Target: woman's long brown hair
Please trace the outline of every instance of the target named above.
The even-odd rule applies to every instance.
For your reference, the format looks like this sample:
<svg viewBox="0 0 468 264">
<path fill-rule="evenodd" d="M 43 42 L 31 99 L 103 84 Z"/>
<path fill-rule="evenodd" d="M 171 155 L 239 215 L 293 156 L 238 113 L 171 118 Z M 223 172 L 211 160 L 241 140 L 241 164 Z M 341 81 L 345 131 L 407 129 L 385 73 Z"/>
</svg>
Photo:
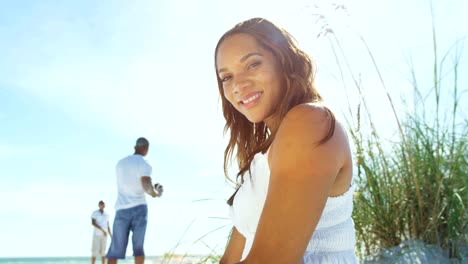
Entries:
<svg viewBox="0 0 468 264">
<path fill-rule="evenodd" d="M 235 34 L 244 33 L 254 37 L 261 46 L 272 53 L 279 63 L 283 72 L 284 86 L 284 95 L 275 113 L 278 117 L 275 129 L 290 109 L 297 105 L 312 102 L 322 102 L 322 98 L 314 86 L 314 72 L 311 60 L 308 55 L 298 48 L 292 36 L 285 30 L 262 18 L 254 18 L 242 22 L 236 25 L 221 37 L 215 49 L 215 64 L 219 47 L 224 40 Z M 225 97 L 222 82 L 216 72 L 219 91 L 222 103 L 223 114 L 226 121 L 224 132 L 230 132 L 229 142 L 224 152 L 224 173 L 228 179 L 227 167 L 235 150 L 239 171 L 236 178 L 241 177 L 241 185 L 244 181 L 244 173 L 250 170 L 250 166 L 255 154 L 260 152 L 265 153 L 271 145 L 276 133 L 276 129 L 270 132 L 264 122 L 252 123 L 243 115 L 235 109 Z M 331 120 L 328 132 L 319 144 L 326 142 L 332 137 L 335 129 L 335 117 L 329 109 L 325 108 Z M 240 186 L 238 183 L 237 189 L 227 202 L 231 206 L 235 196 Z"/>
</svg>

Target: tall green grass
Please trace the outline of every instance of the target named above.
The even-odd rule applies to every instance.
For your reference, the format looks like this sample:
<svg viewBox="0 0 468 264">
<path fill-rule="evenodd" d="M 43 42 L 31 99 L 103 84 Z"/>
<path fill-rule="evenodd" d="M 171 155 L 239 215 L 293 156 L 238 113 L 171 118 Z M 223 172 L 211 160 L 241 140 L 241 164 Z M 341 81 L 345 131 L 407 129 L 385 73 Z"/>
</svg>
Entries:
<svg viewBox="0 0 468 264">
<path fill-rule="evenodd" d="M 468 118 L 461 116 L 459 103 L 462 95 L 459 85 L 459 71 L 462 43 L 458 42 L 439 59 L 434 21 L 432 27 L 433 52 L 427 55 L 433 58 L 432 73 L 425 77 L 431 79 L 432 87 L 420 87 L 414 66 L 408 70 L 415 98 L 413 107 L 407 106 L 402 113 L 397 111 L 395 103 L 389 93 L 379 68 L 366 42 L 361 37 L 390 105 L 388 111 L 393 111 L 397 140 L 383 140 L 371 116 L 373 110 L 368 107 L 367 98 L 358 79 L 354 74 L 338 39 L 325 22 L 324 34 L 329 39 L 342 75 L 350 73 L 360 100 L 358 107 L 349 105 L 348 126 L 356 150 L 354 154 L 357 171 L 357 192 L 355 196 L 353 217 L 357 233 L 358 246 L 357 251 L 360 256 L 375 254 L 381 249 L 397 246 L 404 240 L 419 240 L 425 243 L 440 246 L 450 258 L 461 258 L 460 248 L 467 245 L 468 201 Z M 442 100 L 443 96 L 449 96 L 450 102 Z M 422 96 L 426 91 L 430 91 L 427 96 Z"/>
</svg>

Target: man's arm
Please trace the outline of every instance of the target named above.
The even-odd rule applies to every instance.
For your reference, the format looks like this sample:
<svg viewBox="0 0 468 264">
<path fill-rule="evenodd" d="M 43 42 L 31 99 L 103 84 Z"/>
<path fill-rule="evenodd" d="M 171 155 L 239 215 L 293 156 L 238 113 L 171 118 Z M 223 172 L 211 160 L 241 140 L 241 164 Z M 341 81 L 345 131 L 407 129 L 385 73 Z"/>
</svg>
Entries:
<svg viewBox="0 0 468 264">
<path fill-rule="evenodd" d="M 93 217 L 92 221 L 92 225 L 103 232 L 103 233 L 106 237 L 107 234 L 104 229 L 103 229 L 97 224 L 95 219 Z"/>
<path fill-rule="evenodd" d="M 142 176 L 141 179 L 141 183 L 143 188 L 146 193 L 153 197 L 159 197 L 160 195 L 160 194 L 156 192 L 153 186 L 152 182 L 151 177 L 147 176 Z"/>
<path fill-rule="evenodd" d="M 108 232 L 111 238 L 112 238 L 112 235 L 110 227 L 109 222 L 107 222 Z"/>
</svg>

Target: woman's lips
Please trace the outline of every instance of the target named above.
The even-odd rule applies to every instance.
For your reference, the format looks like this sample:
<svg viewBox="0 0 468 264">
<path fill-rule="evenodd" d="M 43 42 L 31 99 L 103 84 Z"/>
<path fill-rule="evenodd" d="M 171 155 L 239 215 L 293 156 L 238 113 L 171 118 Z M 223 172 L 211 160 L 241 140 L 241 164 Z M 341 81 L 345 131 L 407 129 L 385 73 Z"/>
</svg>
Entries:
<svg viewBox="0 0 468 264">
<path fill-rule="evenodd" d="M 262 94 L 261 92 L 255 92 L 251 93 L 247 94 L 249 95 L 244 96 L 242 100 L 239 101 L 240 105 L 245 108 L 250 108 L 254 106 L 258 103 L 260 98 Z"/>
</svg>

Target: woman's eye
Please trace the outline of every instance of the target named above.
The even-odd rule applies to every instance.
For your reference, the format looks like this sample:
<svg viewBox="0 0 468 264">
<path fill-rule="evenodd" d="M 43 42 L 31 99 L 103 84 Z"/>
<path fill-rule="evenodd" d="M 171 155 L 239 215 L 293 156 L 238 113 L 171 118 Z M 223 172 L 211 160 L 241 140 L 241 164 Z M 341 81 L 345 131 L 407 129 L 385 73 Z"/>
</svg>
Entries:
<svg viewBox="0 0 468 264">
<path fill-rule="evenodd" d="M 225 76 L 220 78 L 223 83 L 229 81 L 231 78 L 231 76 Z"/>
<path fill-rule="evenodd" d="M 247 67 L 250 69 L 254 68 L 260 65 L 262 63 L 258 61 L 257 61 L 252 63 Z"/>
</svg>

